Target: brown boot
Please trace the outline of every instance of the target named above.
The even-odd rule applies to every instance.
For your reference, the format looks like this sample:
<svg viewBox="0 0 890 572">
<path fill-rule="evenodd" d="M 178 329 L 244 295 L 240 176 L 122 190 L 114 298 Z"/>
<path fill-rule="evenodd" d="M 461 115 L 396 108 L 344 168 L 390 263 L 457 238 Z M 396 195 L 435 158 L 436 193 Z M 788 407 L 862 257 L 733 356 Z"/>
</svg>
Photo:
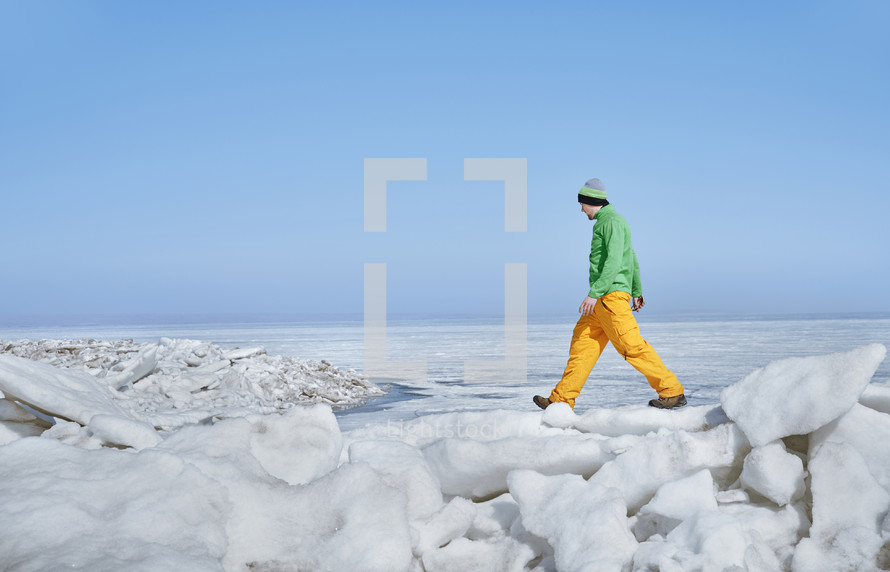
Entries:
<svg viewBox="0 0 890 572">
<path fill-rule="evenodd" d="M 552 402 L 547 398 L 539 395 L 535 395 L 533 399 L 534 403 L 542 409 L 546 409 Z"/>
<path fill-rule="evenodd" d="M 671 397 L 654 399 L 649 401 L 649 406 L 662 409 L 672 409 L 681 407 L 686 405 L 687 401 L 684 394 Z"/>
</svg>

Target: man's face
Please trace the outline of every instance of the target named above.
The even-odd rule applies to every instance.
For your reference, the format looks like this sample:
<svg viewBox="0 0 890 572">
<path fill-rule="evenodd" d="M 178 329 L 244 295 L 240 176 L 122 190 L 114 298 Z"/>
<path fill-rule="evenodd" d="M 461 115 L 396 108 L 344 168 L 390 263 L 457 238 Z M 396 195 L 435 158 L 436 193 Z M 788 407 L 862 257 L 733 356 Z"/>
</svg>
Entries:
<svg viewBox="0 0 890 572">
<path fill-rule="evenodd" d="M 593 220 L 596 213 L 603 207 L 590 205 L 582 203 L 580 203 L 582 212 L 587 215 L 589 220 Z"/>
</svg>

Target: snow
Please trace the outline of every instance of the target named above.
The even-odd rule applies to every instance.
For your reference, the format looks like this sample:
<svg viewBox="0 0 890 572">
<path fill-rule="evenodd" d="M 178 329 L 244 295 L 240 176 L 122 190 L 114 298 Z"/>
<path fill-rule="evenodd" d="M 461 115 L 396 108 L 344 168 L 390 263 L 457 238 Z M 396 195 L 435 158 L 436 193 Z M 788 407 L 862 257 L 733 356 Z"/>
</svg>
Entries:
<svg viewBox="0 0 890 572">
<path fill-rule="evenodd" d="M 156 344 L 46 341 L 2 345 L 0 374 L 0 569 L 199 570 L 555 571 L 876 570 L 890 565 L 890 424 L 886 386 L 867 382 L 886 352 L 882 346 L 868 346 L 842 354 L 780 360 L 755 371 L 724 391 L 722 406 L 692 404 L 675 412 L 632 406 L 573 413 L 567 406 L 524 410 L 454 411 L 392 422 L 384 414 L 367 426 L 344 429 L 332 409 L 364 400 L 377 389 L 358 374 L 272 355 L 256 345 L 236 350 L 188 340 L 163 340 Z"/>
</svg>

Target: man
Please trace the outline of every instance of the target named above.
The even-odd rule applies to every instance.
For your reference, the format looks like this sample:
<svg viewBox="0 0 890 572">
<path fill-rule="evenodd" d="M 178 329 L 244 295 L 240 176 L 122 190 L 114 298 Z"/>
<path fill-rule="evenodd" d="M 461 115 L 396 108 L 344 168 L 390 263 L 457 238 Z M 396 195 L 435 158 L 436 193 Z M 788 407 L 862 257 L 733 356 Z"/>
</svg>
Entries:
<svg viewBox="0 0 890 572">
<path fill-rule="evenodd" d="M 579 308 L 580 317 L 573 333 L 568 363 L 561 380 L 548 398 L 538 395 L 534 396 L 534 402 L 543 409 L 555 402 L 566 402 L 573 408 L 575 401 L 608 341 L 635 368 L 645 376 L 651 386 L 658 394 L 658 398 L 648 402 L 651 407 L 670 409 L 687 405 L 683 387 L 672 372 L 668 370 L 656 352 L 642 337 L 631 310 L 639 311 L 645 304 L 642 294 L 638 261 L 632 248 L 630 226 L 608 201 L 605 187 L 601 180 L 595 178 L 586 182 L 579 192 L 578 198 L 583 213 L 591 220 L 595 220 L 590 255 L 589 293 Z"/>
</svg>

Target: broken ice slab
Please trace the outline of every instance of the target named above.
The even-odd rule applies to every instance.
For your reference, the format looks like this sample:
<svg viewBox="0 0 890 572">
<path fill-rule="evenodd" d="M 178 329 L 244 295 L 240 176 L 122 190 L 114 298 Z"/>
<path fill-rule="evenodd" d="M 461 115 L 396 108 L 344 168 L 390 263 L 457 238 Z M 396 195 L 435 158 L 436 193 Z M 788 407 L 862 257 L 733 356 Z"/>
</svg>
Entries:
<svg viewBox="0 0 890 572">
<path fill-rule="evenodd" d="M 266 354 L 265 347 L 260 346 L 259 346 L 240 349 L 236 348 L 222 354 L 223 359 L 232 360 L 236 360 L 259 355 Z"/>
<path fill-rule="evenodd" d="M 150 374 L 154 371 L 158 363 L 158 345 L 152 345 L 141 350 L 135 358 L 125 364 L 123 370 L 117 373 L 107 375 L 104 382 L 112 388 L 118 389 L 126 385 L 130 385 Z"/>
</svg>

